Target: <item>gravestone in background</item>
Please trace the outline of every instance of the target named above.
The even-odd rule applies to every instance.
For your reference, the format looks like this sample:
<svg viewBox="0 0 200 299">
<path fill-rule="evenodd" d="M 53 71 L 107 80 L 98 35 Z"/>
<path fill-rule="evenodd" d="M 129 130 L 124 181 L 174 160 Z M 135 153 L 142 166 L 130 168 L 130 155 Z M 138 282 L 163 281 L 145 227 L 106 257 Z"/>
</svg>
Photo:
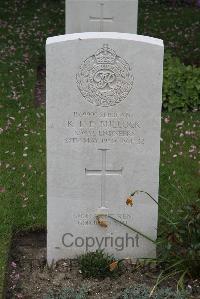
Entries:
<svg viewBox="0 0 200 299">
<path fill-rule="evenodd" d="M 133 33 L 137 33 L 137 24 L 138 4 L 138 0 L 101 0 L 103 1 L 95 0 L 66 0 L 66 33 L 94 32 L 112 32 Z"/>
<path fill-rule="evenodd" d="M 155 257 L 156 248 L 153 243 L 111 219 L 108 215 L 132 227 L 155 240 L 157 233 L 157 205 L 144 194 L 135 196 L 133 207 L 126 205 L 126 199 L 130 193 L 136 190 L 148 191 L 157 201 L 159 182 L 160 133 L 161 112 L 163 55 L 163 44 L 161 40 L 143 36 L 115 33 L 80 33 L 48 38 L 46 47 L 47 75 L 47 180 L 48 214 L 48 261 L 57 260 L 63 258 L 73 258 L 87 251 L 93 251 L 100 248 L 118 257 L 147 258 Z"/>
</svg>

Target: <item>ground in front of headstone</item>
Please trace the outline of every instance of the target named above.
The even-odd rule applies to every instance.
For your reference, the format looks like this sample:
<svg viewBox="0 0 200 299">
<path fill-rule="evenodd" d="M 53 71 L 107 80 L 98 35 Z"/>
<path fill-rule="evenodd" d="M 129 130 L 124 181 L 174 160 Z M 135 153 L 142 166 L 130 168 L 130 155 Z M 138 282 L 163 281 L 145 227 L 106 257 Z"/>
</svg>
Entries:
<svg viewBox="0 0 200 299">
<path fill-rule="evenodd" d="M 55 268 L 48 268 L 46 265 L 46 232 L 32 232 L 30 233 L 18 234 L 13 239 L 11 249 L 6 286 L 7 286 L 6 298 L 41 299 L 50 291 L 56 292 L 60 292 L 61 289 L 70 288 L 79 289 L 84 286 L 84 287 L 88 292 L 88 298 L 94 298 L 98 299 L 103 298 L 121 298 L 120 295 L 125 289 L 131 286 L 144 283 L 151 287 L 155 284 L 159 271 L 154 267 L 137 267 L 131 263 L 126 263 L 121 275 L 113 278 L 108 277 L 104 279 L 89 278 L 85 279 L 83 278 L 78 265 L 77 260 L 62 260 L 56 264 Z M 176 285 L 175 280 L 171 280 L 162 284 L 162 288 L 171 287 L 175 289 Z M 198 297 L 190 297 L 194 299 Z M 192 286 L 195 287 L 194 283 Z"/>
</svg>

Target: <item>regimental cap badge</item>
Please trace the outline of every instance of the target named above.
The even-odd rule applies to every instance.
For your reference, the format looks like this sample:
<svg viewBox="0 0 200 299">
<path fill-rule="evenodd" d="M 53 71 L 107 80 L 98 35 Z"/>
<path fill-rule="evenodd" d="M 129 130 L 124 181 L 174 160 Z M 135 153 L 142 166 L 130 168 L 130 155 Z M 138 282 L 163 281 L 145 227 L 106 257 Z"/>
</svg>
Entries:
<svg viewBox="0 0 200 299">
<path fill-rule="evenodd" d="M 115 62 L 116 55 L 115 51 L 109 48 L 107 44 L 104 44 L 102 48 L 96 51 L 95 56 L 97 63 L 108 64 L 106 63 L 111 63 L 111 64 Z"/>
<path fill-rule="evenodd" d="M 89 102 L 97 106 L 107 107 L 115 105 L 121 102 L 126 99 L 132 88 L 134 80 L 132 70 L 128 63 L 122 58 L 118 56 L 114 50 L 110 48 L 107 44 L 104 44 L 102 48 L 98 49 L 95 54 L 86 59 L 81 65 L 76 77 L 77 79 L 77 85 L 83 97 Z"/>
</svg>

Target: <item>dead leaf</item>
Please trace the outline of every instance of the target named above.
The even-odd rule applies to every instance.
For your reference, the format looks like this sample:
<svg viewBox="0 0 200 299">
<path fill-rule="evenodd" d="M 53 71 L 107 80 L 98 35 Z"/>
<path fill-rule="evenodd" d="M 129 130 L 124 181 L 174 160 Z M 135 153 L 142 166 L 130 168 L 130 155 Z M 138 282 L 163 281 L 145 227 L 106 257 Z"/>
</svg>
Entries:
<svg viewBox="0 0 200 299">
<path fill-rule="evenodd" d="M 108 223 L 105 221 L 107 220 L 105 220 L 101 217 L 97 216 L 97 220 L 98 224 L 102 227 L 106 227 L 104 228 L 108 227 Z"/>
<path fill-rule="evenodd" d="M 115 270 L 118 266 L 118 261 L 113 261 L 109 266 L 109 268 L 111 272 Z"/>
<path fill-rule="evenodd" d="M 5 192 L 5 188 L 4 187 L 0 187 L 0 193 L 4 193 Z"/>
<path fill-rule="evenodd" d="M 126 201 L 126 205 L 128 206 L 129 204 L 132 208 L 133 204 L 133 199 L 130 197 L 128 197 Z"/>
</svg>

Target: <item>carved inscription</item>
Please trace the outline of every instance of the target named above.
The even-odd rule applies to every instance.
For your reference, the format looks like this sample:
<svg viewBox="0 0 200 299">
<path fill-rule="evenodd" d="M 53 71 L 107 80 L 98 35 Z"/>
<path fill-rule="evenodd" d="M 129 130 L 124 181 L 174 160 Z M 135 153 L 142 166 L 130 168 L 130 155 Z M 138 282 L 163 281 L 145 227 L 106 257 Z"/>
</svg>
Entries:
<svg viewBox="0 0 200 299">
<path fill-rule="evenodd" d="M 98 22 L 99 24 L 99 31 L 102 32 L 104 31 L 104 23 L 107 22 L 113 22 L 114 18 L 112 17 L 104 17 L 104 3 L 100 3 L 99 6 L 100 4 L 100 17 L 96 17 L 96 16 L 94 17 L 90 16 L 89 20 L 92 22 Z"/>
<path fill-rule="evenodd" d="M 106 207 L 106 176 L 109 175 L 122 175 L 123 168 L 116 170 L 107 169 L 106 164 L 106 154 L 109 149 L 99 149 L 99 150 L 102 154 L 102 169 L 94 170 L 85 169 L 85 174 L 88 175 L 96 175 L 101 176 L 101 207 Z"/>
<path fill-rule="evenodd" d="M 143 129 L 141 121 L 138 121 L 132 114 L 128 113 L 108 112 L 109 113 L 101 112 L 79 112 L 75 111 L 72 115 L 70 119 L 66 120 L 65 125 L 66 131 L 66 135 L 65 142 L 74 144 L 79 143 L 83 143 L 92 144 L 96 143 L 104 145 L 115 144 L 143 145 L 144 145 Z"/>
<path fill-rule="evenodd" d="M 86 213 L 82 212 L 83 213 L 79 212 L 81 213 L 73 214 L 73 216 L 74 222 L 82 226 L 85 226 L 98 225 L 96 218 L 95 216 L 94 218 L 94 214 L 90 213 Z M 133 216 L 129 215 L 131 214 L 122 213 L 118 213 L 116 214 L 110 213 L 109 215 L 117 219 L 126 224 L 132 220 L 133 220 Z M 107 222 L 110 224 L 108 225 L 112 225 L 113 221 L 111 219 L 107 219 Z"/>
<path fill-rule="evenodd" d="M 114 50 L 108 47 L 108 45 L 102 45 L 104 46 L 100 49 L 93 55 L 86 59 L 80 67 L 80 69 L 76 77 L 77 81 L 77 85 L 83 97 L 89 102 L 97 106 L 106 107 L 113 106 L 117 104 L 126 99 L 133 86 L 133 80 L 134 82 L 132 71 L 128 63 L 122 58 L 117 55 Z"/>
</svg>

